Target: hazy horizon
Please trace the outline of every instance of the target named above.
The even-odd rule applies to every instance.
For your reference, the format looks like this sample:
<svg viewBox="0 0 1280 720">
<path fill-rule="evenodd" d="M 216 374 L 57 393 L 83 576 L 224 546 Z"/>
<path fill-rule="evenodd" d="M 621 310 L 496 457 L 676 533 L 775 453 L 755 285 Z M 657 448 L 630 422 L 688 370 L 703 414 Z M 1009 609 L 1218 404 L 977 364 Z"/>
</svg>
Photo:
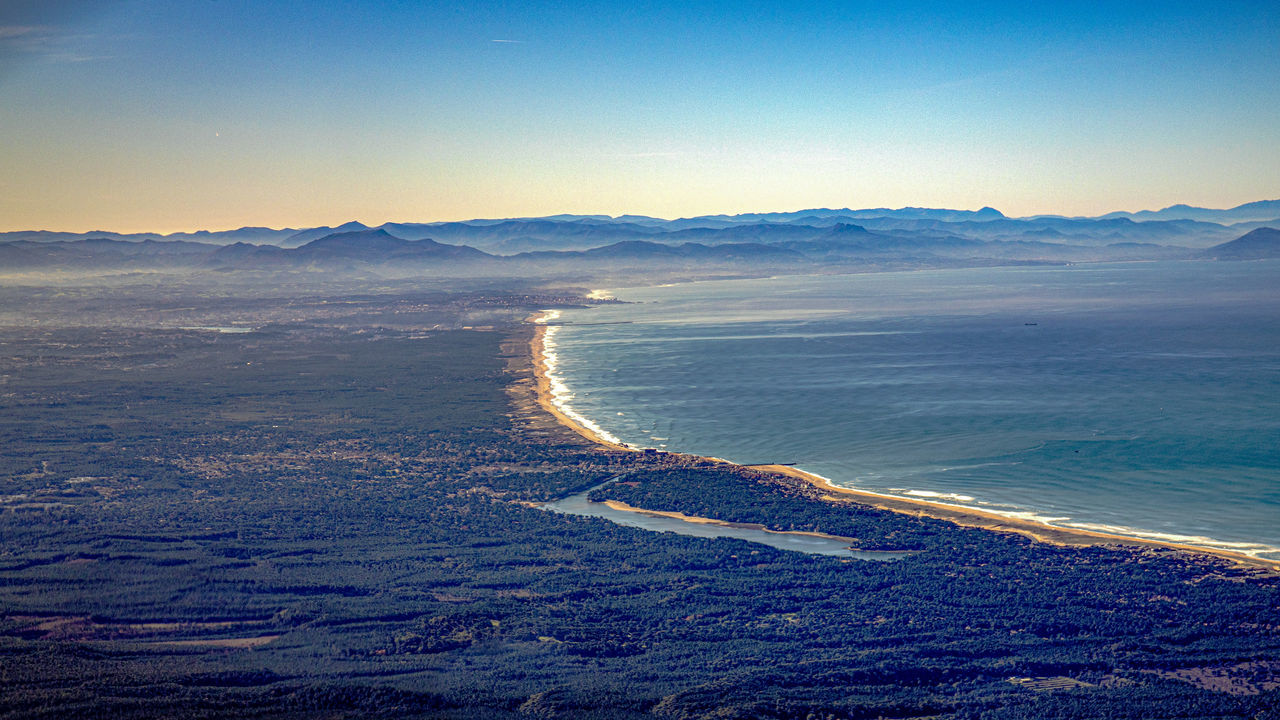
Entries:
<svg viewBox="0 0 1280 720">
<path fill-rule="evenodd" d="M 1001 209 L 990 205 L 965 208 L 948 208 L 908 205 L 900 207 L 827 207 L 809 206 L 777 210 L 745 210 L 738 213 L 705 213 L 675 217 L 665 217 L 632 212 L 616 213 L 584 213 L 552 212 L 535 216 L 515 216 L 499 217 L 494 215 L 463 218 L 423 219 L 394 219 L 375 221 L 353 218 L 330 223 L 283 225 L 267 225 L 251 222 L 233 226 L 217 227 L 195 227 L 171 230 L 141 229 L 120 230 L 115 228 L 97 227 L 78 229 L 47 227 L 36 228 L 0 227 L 0 233 L 25 232 L 38 232 L 84 234 L 99 232 L 125 235 L 136 234 L 174 235 L 201 233 L 223 233 L 249 228 L 264 228 L 275 231 L 312 229 L 322 227 L 336 228 L 354 222 L 369 228 L 378 228 L 392 224 L 434 224 L 536 220 L 566 216 L 585 217 L 605 217 L 615 220 L 625 217 L 642 217 L 665 222 L 699 218 L 732 217 L 739 215 L 753 215 L 784 214 L 823 210 L 848 210 L 852 212 L 863 212 L 882 209 L 893 212 L 908 210 L 943 210 L 961 212 L 977 212 L 984 209 Z M 1043 217 L 1061 217 L 1071 219 L 1094 219 L 1114 213 L 1156 212 L 1182 206 L 1188 206 L 1201 210 L 1223 211 L 1258 202 L 1278 202 L 1279 198 L 1249 200 L 1231 207 L 1211 208 L 1197 206 L 1191 203 L 1177 202 L 1158 207 L 1131 209 L 1112 209 L 1092 216 L 1068 215 L 1063 213 L 1047 212 L 1021 216 L 1001 212 L 1007 218 L 1016 220 Z"/>
</svg>

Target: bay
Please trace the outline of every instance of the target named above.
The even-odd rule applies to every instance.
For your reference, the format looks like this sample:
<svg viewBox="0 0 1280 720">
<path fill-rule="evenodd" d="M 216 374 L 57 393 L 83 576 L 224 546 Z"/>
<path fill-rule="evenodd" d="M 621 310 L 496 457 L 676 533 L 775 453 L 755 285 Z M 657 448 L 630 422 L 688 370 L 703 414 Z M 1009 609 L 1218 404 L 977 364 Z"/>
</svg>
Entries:
<svg viewBox="0 0 1280 720">
<path fill-rule="evenodd" d="M 612 290 L 625 303 L 562 312 L 550 334 L 561 403 L 622 442 L 723 458 L 743 463 L 790 463 L 849 487 L 960 504 L 1069 527 L 1082 527 L 1229 549 L 1280 560 L 1280 262 L 1151 263 L 971 269 L 734 280 Z"/>
</svg>

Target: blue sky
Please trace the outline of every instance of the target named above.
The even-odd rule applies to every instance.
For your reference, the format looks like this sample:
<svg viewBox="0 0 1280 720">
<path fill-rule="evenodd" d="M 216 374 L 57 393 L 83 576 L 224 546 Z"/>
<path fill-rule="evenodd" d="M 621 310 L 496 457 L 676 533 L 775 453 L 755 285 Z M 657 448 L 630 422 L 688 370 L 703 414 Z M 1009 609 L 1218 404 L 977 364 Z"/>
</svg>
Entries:
<svg viewBox="0 0 1280 720">
<path fill-rule="evenodd" d="M 1010 214 L 1086 214 L 1160 207 L 1178 202 L 1220 207 L 1280 196 L 1280 7 L 1273 3 L 1071 5 L 1031 10 L 1021 4 L 839 3 L 796 6 L 786 3 L 337 3 L 115 0 L 52 3 L 5 3 L 0 22 L 0 229 L 177 230 L 518 216 L 566 212 L 679 216 L 819 207 L 994 206 Z"/>
</svg>

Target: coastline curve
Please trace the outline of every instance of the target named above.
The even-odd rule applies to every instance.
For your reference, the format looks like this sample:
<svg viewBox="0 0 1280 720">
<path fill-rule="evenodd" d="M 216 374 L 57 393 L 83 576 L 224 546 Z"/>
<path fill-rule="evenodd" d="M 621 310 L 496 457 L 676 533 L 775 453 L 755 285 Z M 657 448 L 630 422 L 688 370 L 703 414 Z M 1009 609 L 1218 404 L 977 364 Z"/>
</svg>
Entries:
<svg viewBox="0 0 1280 720">
<path fill-rule="evenodd" d="M 1061 546 L 1121 546 L 1170 550 L 1227 560 L 1239 566 L 1280 573 L 1280 561 L 1221 549 L 1078 528 L 1063 527 L 1035 521 L 1015 518 L 970 507 L 922 499 L 907 498 L 834 485 L 828 478 L 785 465 L 742 465 L 755 470 L 772 473 L 803 481 L 826 493 L 822 499 L 835 503 L 853 503 L 891 512 L 948 521 L 961 526 L 1022 535 L 1038 542 Z M 594 444 L 610 450 L 636 453 L 640 451 L 608 433 L 567 405 L 568 389 L 554 373 L 557 362 L 554 344 L 556 326 L 548 324 L 559 317 L 559 310 L 545 310 L 530 316 L 526 321 L 535 327 L 528 349 L 534 374 L 534 386 L 537 405 L 561 425 Z M 709 462 L 739 465 L 724 459 L 671 452 L 674 454 Z M 627 511 L 650 512 L 626 506 Z"/>
</svg>

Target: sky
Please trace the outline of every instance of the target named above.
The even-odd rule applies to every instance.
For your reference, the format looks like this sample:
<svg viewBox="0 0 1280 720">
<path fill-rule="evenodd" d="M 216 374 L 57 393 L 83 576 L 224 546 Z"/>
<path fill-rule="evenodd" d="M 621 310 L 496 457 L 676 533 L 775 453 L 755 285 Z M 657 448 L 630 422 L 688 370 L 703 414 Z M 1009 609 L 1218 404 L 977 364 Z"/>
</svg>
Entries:
<svg viewBox="0 0 1280 720">
<path fill-rule="evenodd" d="M 1184 203 L 1217 208 L 1280 197 L 1280 3 L 1090 3 L 698 2 L 318 2 L 215 0 L 1 0 L 0 5 L 0 230 L 159 232 L 445 220 L 579 213 L 670 217 L 828 207 L 995 207 L 1009 215 L 1091 215 Z"/>
</svg>

